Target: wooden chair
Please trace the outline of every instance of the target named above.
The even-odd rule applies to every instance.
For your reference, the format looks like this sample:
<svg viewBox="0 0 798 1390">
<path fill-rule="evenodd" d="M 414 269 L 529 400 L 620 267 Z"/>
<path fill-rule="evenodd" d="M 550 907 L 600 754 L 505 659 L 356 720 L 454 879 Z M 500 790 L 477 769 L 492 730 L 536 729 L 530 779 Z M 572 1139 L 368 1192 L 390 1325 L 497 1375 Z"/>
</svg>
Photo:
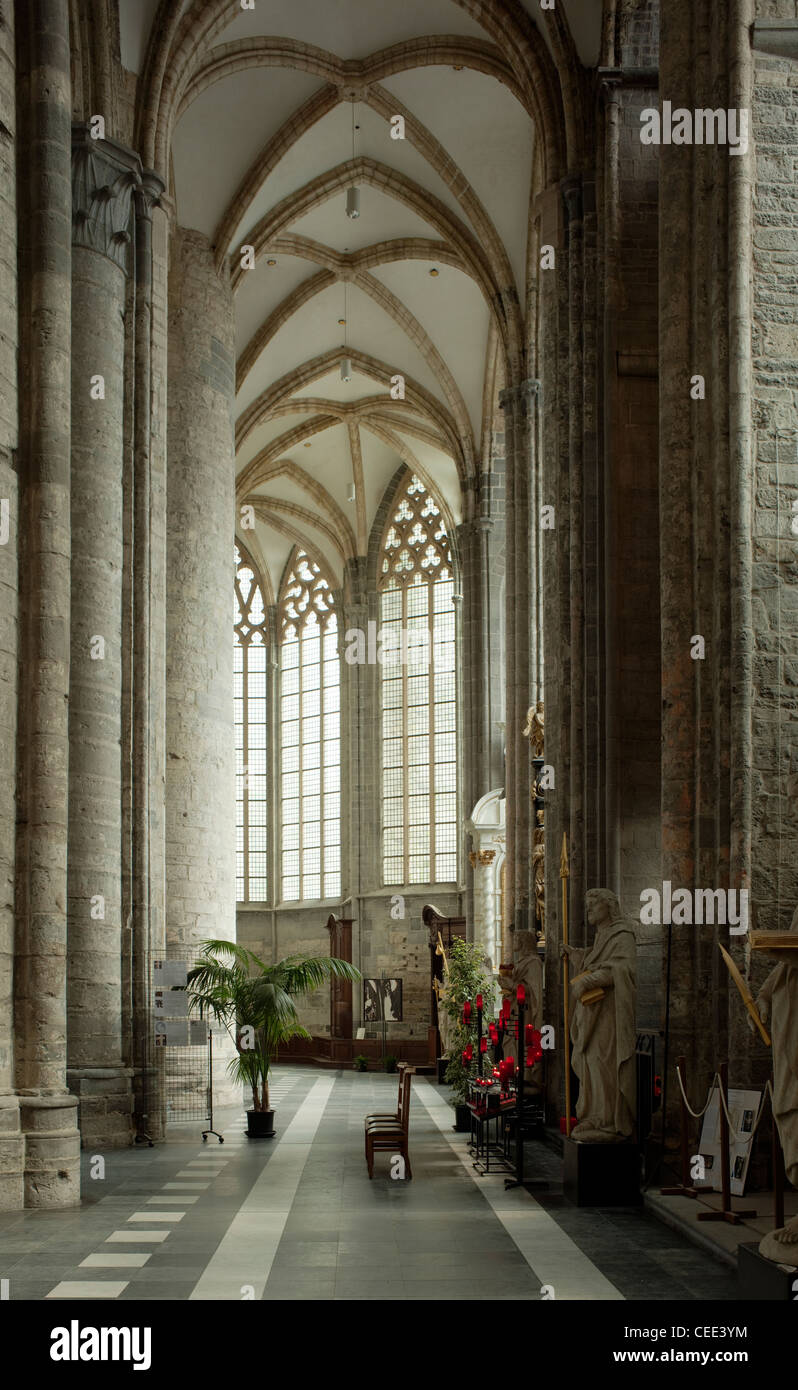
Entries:
<svg viewBox="0 0 798 1390">
<path fill-rule="evenodd" d="M 372 1112 L 365 1117 L 365 1124 L 375 1121 L 391 1121 L 400 1122 L 401 1118 L 401 1109 L 403 1090 L 403 1079 L 404 1073 L 408 1065 L 406 1062 L 398 1062 L 397 1067 L 399 1074 L 397 1105 L 395 1111 L 389 1112 Z"/>
<path fill-rule="evenodd" d="M 412 1076 L 416 1068 L 406 1067 L 403 1074 L 399 1120 L 374 1120 L 365 1122 L 365 1149 L 369 1178 L 373 1179 L 374 1154 L 378 1151 L 398 1152 L 404 1160 L 406 1178 L 412 1179 L 412 1172 L 409 1155 L 409 1118 Z"/>
</svg>

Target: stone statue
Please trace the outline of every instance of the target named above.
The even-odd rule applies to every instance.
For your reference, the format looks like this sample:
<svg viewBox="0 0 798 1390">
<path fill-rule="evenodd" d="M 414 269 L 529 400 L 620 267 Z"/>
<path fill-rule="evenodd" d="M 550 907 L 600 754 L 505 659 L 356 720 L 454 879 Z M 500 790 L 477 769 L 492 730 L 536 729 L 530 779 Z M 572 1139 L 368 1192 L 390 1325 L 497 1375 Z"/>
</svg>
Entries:
<svg viewBox="0 0 798 1390">
<path fill-rule="evenodd" d="M 544 744 L 544 701 L 538 701 L 536 705 L 528 709 L 526 726 L 523 731 L 523 736 L 529 738 L 533 757 L 542 757 Z"/>
<path fill-rule="evenodd" d="M 448 964 L 444 956 L 443 982 L 434 979 L 434 984 L 437 1001 L 438 1027 L 441 1043 L 441 1053 L 442 1057 L 448 1057 L 453 1024 L 446 1008 L 448 989 Z"/>
<path fill-rule="evenodd" d="M 514 960 L 512 965 L 501 965 L 499 973 L 499 985 L 503 996 L 511 999 L 512 1005 L 516 1005 L 516 992 L 519 984 L 523 984 L 526 992 L 525 1007 L 525 1023 L 532 1023 L 537 1029 L 542 1027 L 543 983 L 542 963 L 538 951 L 538 944 L 535 932 L 519 930 L 513 934 L 513 946 Z M 534 1067 L 525 1069 L 525 1080 L 539 1090 L 542 1086 L 542 1065 L 538 1062 Z M 514 1037 L 508 1037 L 504 1044 L 504 1057 L 517 1057 L 516 1044 Z M 524 1056 L 524 1043 L 521 1039 L 521 1055 Z"/>
<path fill-rule="evenodd" d="M 539 936 L 541 945 L 545 944 L 545 837 L 543 823 L 544 813 L 541 809 L 536 812 L 536 824 L 533 835 L 533 849 L 532 853 L 536 919 L 539 923 Z"/>
<path fill-rule="evenodd" d="M 588 890 L 585 899 L 588 922 L 595 930 L 593 944 L 585 949 L 561 944 L 561 956 L 568 956 L 571 967 L 571 1015 L 572 1065 L 580 1084 L 576 1110 L 577 1123 L 570 1137 L 585 1143 L 617 1143 L 633 1139 L 636 1117 L 636 1078 L 635 1055 L 636 1021 L 636 941 L 633 923 L 623 917 L 617 896 L 608 889 Z M 580 1002 L 592 993 L 595 1002 Z"/>
<path fill-rule="evenodd" d="M 779 963 L 766 979 L 755 1002 L 763 1023 L 767 1025 L 772 1041 L 774 1079 L 773 1084 L 773 1109 L 784 1158 L 786 1175 L 793 1187 L 798 1188 L 798 949 L 781 953 L 774 951 Z M 759 1246 L 759 1254 L 778 1263 L 798 1266 L 798 1216 L 794 1216 L 782 1227 L 764 1236 Z M 791 931 L 798 932 L 798 908 L 791 921 Z"/>
</svg>

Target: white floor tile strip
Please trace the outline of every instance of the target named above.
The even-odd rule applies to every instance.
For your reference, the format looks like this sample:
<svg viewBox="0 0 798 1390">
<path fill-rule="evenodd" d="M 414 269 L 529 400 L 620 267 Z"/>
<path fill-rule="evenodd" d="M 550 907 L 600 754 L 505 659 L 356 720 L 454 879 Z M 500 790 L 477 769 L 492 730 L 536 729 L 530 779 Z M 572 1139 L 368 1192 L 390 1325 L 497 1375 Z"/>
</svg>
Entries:
<svg viewBox="0 0 798 1390">
<path fill-rule="evenodd" d="M 138 1212 L 134 1213 L 127 1218 L 128 1222 L 176 1222 L 182 1220 L 186 1212 L 169 1211 L 171 1212 Z"/>
<path fill-rule="evenodd" d="M 63 1298 L 68 1299 L 116 1299 L 128 1286 L 128 1281 L 121 1282 L 109 1281 L 63 1281 L 58 1284 L 46 1295 L 47 1299 Z"/>
<path fill-rule="evenodd" d="M 334 1076 L 318 1078 L 283 1134 L 275 1140 L 276 1148 L 232 1222 L 190 1296 L 191 1300 L 236 1301 L 242 1299 L 242 1289 L 251 1287 L 256 1300 L 261 1298 L 317 1130 L 335 1082 Z"/>
<path fill-rule="evenodd" d="M 500 1178 L 480 1177 L 474 1172 L 464 1136 L 452 1137 L 453 1110 L 428 1081 L 420 1079 L 415 1091 L 445 1138 L 540 1281 L 553 1289 L 555 1300 L 602 1301 L 623 1301 L 623 1295 L 596 1267 L 546 1211 L 523 1189 L 504 1190 Z"/>
<path fill-rule="evenodd" d="M 158 1230 L 138 1229 L 134 1230 L 119 1230 L 114 1232 L 106 1238 L 106 1243 L 129 1243 L 144 1242 L 151 1243 L 162 1242 L 167 1239 L 170 1231 Z"/>
<path fill-rule="evenodd" d="M 186 1195 L 182 1196 L 178 1194 L 170 1196 L 152 1196 L 147 1199 L 147 1205 L 167 1205 L 179 1203 L 193 1204 L 198 1200 L 198 1196 Z"/>
<path fill-rule="evenodd" d="M 91 1254 L 80 1262 L 80 1268 L 142 1268 L 151 1257 L 150 1253 L 112 1253 L 106 1254 Z"/>
</svg>

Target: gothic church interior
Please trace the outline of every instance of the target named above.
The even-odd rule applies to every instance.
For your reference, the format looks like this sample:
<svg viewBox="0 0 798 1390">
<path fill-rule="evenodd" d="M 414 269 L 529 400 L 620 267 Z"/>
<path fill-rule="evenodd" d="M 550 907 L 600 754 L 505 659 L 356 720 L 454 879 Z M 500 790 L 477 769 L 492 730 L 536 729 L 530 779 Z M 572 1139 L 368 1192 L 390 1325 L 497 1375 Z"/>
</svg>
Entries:
<svg viewBox="0 0 798 1390">
<path fill-rule="evenodd" d="M 790 0 L 8 0 L 0 6 L 0 587 L 0 1272 L 16 1300 L 260 1299 L 782 1300 L 798 1265 L 798 1045 L 793 925 L 798 899 L 798 329 L 797 325 L 798 7 Z M 268 1016 L 264 990 L 198 1003 L 212 941 L 218 991 L 259 973 L 282 1004 Z M 490 1291 L 462 1266 L 492 1256 Z"/>
</svg>

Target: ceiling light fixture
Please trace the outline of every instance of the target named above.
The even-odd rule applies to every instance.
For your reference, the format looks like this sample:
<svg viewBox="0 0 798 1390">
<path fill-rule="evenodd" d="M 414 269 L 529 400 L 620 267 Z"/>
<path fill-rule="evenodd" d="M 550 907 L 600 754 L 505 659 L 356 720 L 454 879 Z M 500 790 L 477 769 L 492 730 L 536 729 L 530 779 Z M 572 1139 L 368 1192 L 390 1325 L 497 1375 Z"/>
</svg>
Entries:
<svg viewBox="0 0 798 1390">
<path fill-rule="evenodd" d="M 356 220 L 360 215 L 360 191 L 358 187 L 353 185 L 347 189 L 346 200 L 346 215 L 351 220 Z M 355 157 L 355 109 L 353 101 L 352 106 L 352 158 L 353 164 Z"/>
<path fill-rule="evenodd" d="M 428 274 L 432 277 L 439 277 L 439 270 L 435 268 L 431 268 Z"/>
<path fill-rule="evenodd" d="M 356 499 L 356 495 L 355 486 L 354 482 L 350 482 L 348 486 L 348 490 L 347 499 L 349 503 L 354 503 Z"/>
<path fill-rule="evenodd" d="M 339 324 L 343 325 L 345 330 L 344 335 L 344 355 L 341 362 L 340 371 L 340 375 L 341 381 L 347 383 L 351 380 L 352 372 L 351 360 L 347 354 L 348 336 L 348 281 L 344 278 L 344 314 L 343 318 L 339 320 Z"/>
<path fill-rule="evenodd" d="M 267 260 L 267 265 L 271 267 L 275 267 L 277 263 L 276 259 L 271 258 Z"/>
</svg>

